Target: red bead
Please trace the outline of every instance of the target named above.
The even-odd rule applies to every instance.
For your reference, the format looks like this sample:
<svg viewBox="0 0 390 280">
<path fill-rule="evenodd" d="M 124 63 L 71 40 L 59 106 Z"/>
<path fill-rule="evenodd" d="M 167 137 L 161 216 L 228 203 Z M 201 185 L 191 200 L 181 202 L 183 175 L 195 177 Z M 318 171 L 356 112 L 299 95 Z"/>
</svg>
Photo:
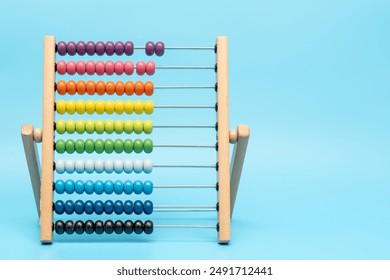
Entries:
<svg viewBox="0 0 390 280">
<path fill-rule="evenodd" d="M 85 62 L 83 61 L 78 61 L 76 66 L 77 70 L 77 72 L 80 76 L 81 75 L 85 74 L 86 68 Z"/>
<path fill-rule="evenodd" d="M 125 70 L 125 66 L 123 62 L 122 61 L 119 61 L 115 62 L 115 72 L 117 75 L 121 75 L 123 74 Z"/>
<path fill-rule="evenodd" d="M 58 60 L 57 67 L 56 66 L 58 74 L 62 75 L 66 74 L 67 70 L 67 65 L 65 61 L 61 60 L 59 62 Z"/>
<path fill-rule="evenodd" d="M 142 75 L 146 74 L 145 73 L 145 69 L 146 71 L 145 66 L 146 68 L 145 62 L 141 61 L 138 61 L 136 65 L 136 73 L 141 76 Z"/>
<path fill-rule="evenodd" d="M 147 75 L 151 76 L 152 75 L 155 73 L 155 63 L 153 61 L 149 61 L 146 63 L 146 67 L 145 65 Z"/>
<path fill-rule="evenodd" d="M 67 64 L 67 73 L 70 75 L 74 75 L 76 72 L 76 63 L 73 61 L 69 61 Z"/>
<path fill-rule="evenodd" d="M 97 63 L 96 61 L 95 68 L 96 74 L 101 76 L 102 75 L 105 73 L 105 65 L 103 61 L 98 61 Z"/>
<path fill-rule="evenodd" d="M 95 63 L 92 61 L 88 61 L 86 64 L 86 71 L 88 75 L 94 75 L 95 73 Z"/>
<path fill-rule="evenodd" d="M 124 65 L 126 75 L 132 75 L 134 71 L 134 64 L 130 61 L 126 61 Z"/>
<path fill-rule="evenodd" d="M 107 75 L 113 75 L 115 70 L 115 65 L 113 61 L 110 60 L 106 62 L 105 65 L 105 71 Z"/>
</svg>

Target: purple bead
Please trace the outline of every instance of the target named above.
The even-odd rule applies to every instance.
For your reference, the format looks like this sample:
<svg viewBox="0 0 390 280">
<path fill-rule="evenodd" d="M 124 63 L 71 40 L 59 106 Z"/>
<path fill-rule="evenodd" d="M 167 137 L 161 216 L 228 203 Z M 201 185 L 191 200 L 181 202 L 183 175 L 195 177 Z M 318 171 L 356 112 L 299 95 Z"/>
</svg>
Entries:
<svg viewBox="0 0 390 280">
<path fill-rule="evenodd" d="M 156 43 L 155 46 L 155 52 L 157 56 L 161 56 L 163 55 L 165 50 L 165 46 L 163 42 L 160 41 Z"/>
<path fill-rule="evenodd" d="M 127 41 L 124 46 L 125 54 L 129 56 L 133 55 L 134 51 L 134 46 L 133 42 L 129 41 Z"/>
<path fill-rule="evenodd" d="M 101 41 L 100 41 L 96 43 L 95 50 L 96 54 L 100 56 L 104 55 L 105 51 L 105 44 Z"/>
<path fill-rule="evenodd" d="M 77 53 L 82 56 L 83 55 L 86 53 L 86 47 L 85 42 L 81 41 L 80 40 L 77 44 Z"/>
<path fill-rule="evenodd" d="M 95 54 L 95 43 L 91 41 L 90 41 L 86 43 L 86 51 L 89 56 L 90 54 L 90 56 Z"/>
<path fill-rule="evenodd" d="M 154 43 L 150 41 L 146 43 L 145 47 L 145 51 L 146 55 L 151 56 L 154 54 L 155 48 Z"/>
<path fill-rule="evenodd" d="M 75 42 L 73 41 L 71 41 L 67 43 L 67 53 L 72 56 L 76 54 L 76 49 L 77 47 Z"/>
<path fill-rule="evenodd" d="M 65 42 L 63 41 L 59 41 L 61 42 L 58 42 L 57 46 L 57 50 L 58 54 L 62 56 L 66 55 L 67 51 L 67 46 Z"/>
<path fill-rule="evenodd" d="M 119 41 L 115 43 L 115 52 L 117 55 L 121 55 L 123 54 L 125 50 L 125 46 L 123 42 Z"/>
<path fill-rule="evenodd" d="M 115 46 L 113 42 L 112 41 L 108 41 L 105 46 L 106 54 L 110 56 L 112 56 L 114 54 L 115 50 Z"/>
</svg>

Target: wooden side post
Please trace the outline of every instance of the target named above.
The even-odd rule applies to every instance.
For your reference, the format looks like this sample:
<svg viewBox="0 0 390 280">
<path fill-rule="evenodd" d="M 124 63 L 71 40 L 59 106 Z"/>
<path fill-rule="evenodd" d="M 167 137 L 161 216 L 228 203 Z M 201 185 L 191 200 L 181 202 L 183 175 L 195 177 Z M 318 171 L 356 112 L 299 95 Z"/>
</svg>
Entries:
<svg viewBox="0 0 390 280">
<path fill-rule="evenodd" d="M 218 239 L 220 244 L 228 243 L 230 240 L 230 187 L 229 158 L 229 125 L 228 102 L 228 38 L 224 36 L 222 37 L 217 37 L 217 52 L 216 56 L 217 60 L 217 94 L 218 112 L 217 110 L 218 128 L 217 134 L 218 140 L 218 180 L 219 186 L 218 197 L 219 209 L 218 216 L 219 230 Z"/>
<path fill-rule="evenodd" d="M 54 94 L 55 72 L 55 36 L 45 36 L 44 41 L 44 52 L 43 83 L 43 103 L 42 126 L 42 167 L 41 190 L 41 202 L 40 207 L 41 211 L 40 224 L 41 228 L 40 237 L 42 243 L 52 243 L 52 229 L 53 215 L 52 210 L 53 192 L 52 188 L 53 180 L 53 169 L 54 155 L 53 151 L 54 131 Z"/>
</svg>

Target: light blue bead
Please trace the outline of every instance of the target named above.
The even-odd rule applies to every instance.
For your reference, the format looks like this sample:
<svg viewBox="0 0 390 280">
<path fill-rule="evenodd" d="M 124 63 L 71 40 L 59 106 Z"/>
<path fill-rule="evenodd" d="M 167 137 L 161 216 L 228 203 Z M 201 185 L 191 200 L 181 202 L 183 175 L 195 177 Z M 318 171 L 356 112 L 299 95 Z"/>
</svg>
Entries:
<svg viewBox="0 0 390 280">
<path fill-rule="evenodd" d="M 63 214 L 65 210 L 65 205 L 63 201 L 61 200 L 59 200 L 55 202 L 54 209 L 56 214 Z"/>
<path fill-rule="evenodd" d="M 94 209 L 95 207 L 95 213 L 99 215 L 103 213 L 104 211 L 104 203 L 100 200 L 96 200 L 98 201 L 95 201 Z"/>
<path fill-rule="evenodd" d="M 95 182 L 94 185 L 94 189 L 95 193 L 101 195 L 99 194 L 103 194 L 104 190 L 104 185 L 103 181 L 99 180 Z"/>
<path fill-rule="evenodd" d="M 135 194 L 142 194 L 143 190 L 143 185 L 142 181 L 138 180 L 134 181 L 133 185 L 133 189 Z"/>
<path fill-rule="evenodd" d="M 114 210 L 114 205 L 113 201 L 109 200 L 107 200 L 106 202 L 105 200 L 104 207 L 104 212 L 107 214 L 112 214 Z"/>
<path fill-rule="evenodd" d="M 56 193 L 61 194 L 63 194 L 65 191 L 65 182 L 62 180 L 57 180 L 55 183 L 55 187 Z"/>
<path fill-rule="evenodd" d="M 119 194 L 118 195 L 123 193 L 123 185 L 122 181 L 118 180 L 116 182 L 115 180 L 114 186 L 114 190 L 115 194 Z"/>
<path fill-rule="evenodd" d="M 104 184 L 104 192 L 107 194 L 112 194 L 113 192 L 114 187 L 114 183 L 110 180 L 107 180 Z"/>
<path fill-rule="evenodd" d="M 84 207 L 84 212 L 87 214 L 92 214 L 94 211 L 94 204 L 91 200 L 87 200 L 86 202 L 85 200 Z"/>
<path fill-rule="evenodd" d="M 134 201 L 134 210 L 133 210 L 135 214 L 139 215 L 143 213 L 143 205 L 142 201 L 138 200 Z"/>
<path fill-rule="evenodd" d="M 75 213 L 78 214 L 82 214 L 84 211 L 84 202 L 80 200 L 76 200 L 78 201 L 75 201 L 74 205 Z"/>
<path fill-rule="evenodd" d="M 153 192 L 153 183 L 149 180 L 148 180 L 144 182 L 143 188 L 144 194 L 149 195 Z"/>
<path fill-rule="evenodd" d="M 94 182 L 90 180 L 87 180 L 85 183 L 84 189 L 85 187 L 85 193 L 88 194 L 93 194 L 94 192 Z"/>
<path fill-rule="evenodd" d="M 124 212 L 127 214 L 132 214 L 134 209 L 134 206 L 132 201 L 128 200 L 127 199 L 124 203 L 123 208 L 124 206 Z"/>
<path fill-rule="evenodd" d="M 77 180 L 75 183 L 75 192 L 78 194 L 82 194 L 84 191 L 84 182 L 80 180 Z"/>
<path fill-rule="evenodd" d="M 125 195 L 126 194 L 131 194 L 133 191 L 133 185 L 132 181 L 128 180 L 126 180 L 123 185 Z"/>
<path fill-rule="evenodd" d="M 143 205 L 143 207 L 144 213 L 149 215 L 150 214 L 153 212 L 153 204 L 150 200 L 146 200 Z"/>
<path fill-rule="evenodd" d="M 68 214 L 73 214 L 74 210 L 74 202 L 70 200 L 67 200 L 65 203 L 65 212 Z"/>
<path fill-rule="evenodd" d="M 116 202 L 115 200 L 114 207 L 114 212 L 117 214 L 122 214 L 124 209 L 123 210 L 123 205 L 122 201 L 118 200 Z"/>
<path fill-rule="evenodd" d="M 67 180 L 65 183 L 65 191 L 67 194 L 71 194 L 74 193 L 75 189 L 74 182 L 73 180 Z"/>
</svg>

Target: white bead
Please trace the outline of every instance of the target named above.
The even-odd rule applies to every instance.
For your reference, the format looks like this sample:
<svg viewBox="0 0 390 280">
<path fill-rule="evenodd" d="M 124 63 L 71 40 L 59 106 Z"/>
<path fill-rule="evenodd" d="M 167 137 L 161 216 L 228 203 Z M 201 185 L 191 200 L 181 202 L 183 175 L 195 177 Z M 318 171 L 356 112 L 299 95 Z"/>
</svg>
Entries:
<svg viewBox="0 0 390 280">
<path fill-rule="evenodd" d="M 152 172 L 153 168 L 153 164 L 151 160 L 145 160 L 143 164 L 143 169 L 144 173 L 148 174 Z"/>
<path fill-rule="evenodd" d="M 69 159 L 69 161 L 68 159 L 65 163 L 65 168 L 66 172 L 71 174 L 72 173 L 74 172 L 74 161 Z"/>
<path fill-rule="evenodd" d="M 122 160 L 117 159 L 117 160 L 114 161 L 114 171 L 119 174 L 120 173 L 122 173 L 124 168 Z"/>
<path fill-rule="evenodd" d="M 94 161 L 90 159 L 85 161 L 85 167 L 84 165 L 85 171 L 89 174 L 90 174 L 94 172 Z"/>
<path fill-rule="evenodd" d="M 132 160 L 128 159 L 127 159 L 123 162 L 123 166 L 124 172 L 128 174 L 132 172 L 133 170 L 133 164 Z"/>
<path fill-rule="evenodd" d="M 75 169 L 78 174 L 79 172 L 79 174 L 84 172 L 84 161 L 82 160 L 76 160 L 75 163 Z"/>
<path fill-rule="evenodd" d="M 99 173 L 99 174 L 103 172 L 104 172 L 104 161 L 100 159 L 99 159 L 95 161 L 95 172 Z"/>
<path fill-rule="evenodd" d="M 60 160 L 56 161 L 56 162 L 55 166 L 57 173 L 62 174 L 65 172 L 65 164 L 64 160 Z"/>
<path fill-rule="evenodd" d="M 137 159 L 133 161 L 135 162 L 133 164 L 134 172 L 136 173 L 141 173 L 143 170 L 143 164 L 141 160 Z"/>
<path fill-rule="evenodd" d="M 106 173 L 110 173 L 109 174 L 113 172 L 114 164 L 112 160 L 108 159 L 107 159 L 104 164 L 104 168 Z"/>
</svg>

